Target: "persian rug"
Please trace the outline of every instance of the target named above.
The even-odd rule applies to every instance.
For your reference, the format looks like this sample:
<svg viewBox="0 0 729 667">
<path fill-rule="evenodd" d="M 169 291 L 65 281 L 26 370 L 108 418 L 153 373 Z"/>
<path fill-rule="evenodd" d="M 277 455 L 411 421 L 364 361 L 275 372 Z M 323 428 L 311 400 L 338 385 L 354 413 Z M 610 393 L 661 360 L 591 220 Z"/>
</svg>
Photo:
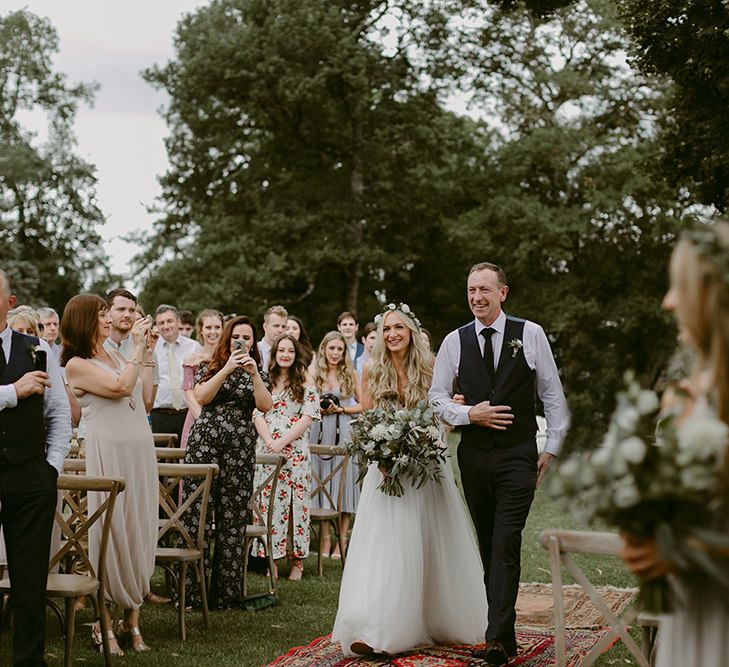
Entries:
<svg viewBox="0 0 729 667">
<path fill-rule="evenodd" d="M 363 658 L 348 658 L 343 655 L 338 644 L 331 644 L 329 635 L 316 639 L 307 646 L 294 648 L 265 667 L 347 667 L 351 666 L 390 667 L 482 667 L 486 662 L 474 655 L 482 646 L 433 646 L 393 656 L 374 656 Z M 528 583 L 521 584 L 517 605 L 517 640 L 520 654 L 507 663 L 514 667 L 548 667 L 556 663 L 554 635 L 552 584 Z M 584 591 L 577 585 L 563 586 L 563 598 L 565 607 L 567 667 L 577 667 L 590 650 L 607 631 L 601 615 Z M 598 591 L 615 615 L 621 615 L 631 603 L 637 590 L 598 586 Z"/>
<path fill-rule="evenodd" d="M 552 585 L 543 583 L 524 583 L 520 586 L 516 607 L 517 615 L 516 628 L 524 626 L 539 628 L 554 628 Z M 604 619 L 580 585 L 564 585 L 562 589 L 566 629 L 599 629 L 605 625 Z M 609 586 L 595 587 L 607 605 L 616 616 L 620 616 L 631 604 L 637 593 L 637 588 L 617 588 Z"/>
<path fill-rule="evenodd" d="M 266 667 L 482 667 L 486 665 L 483 659 L 475 657 L 475 653 L 484 646 L 433 646 L 393 656 L 375 656 L 360 658 L 344 657 L 338 644 L 331 644 L 329 635 L 317 639 L 307 646 L 295 648 L 272 662 Z M 519 655 L 508 662 L 509 667 L 552 667 L 556 661 L 554 635 L 549 630 L 541 629 L 517 628 L 517 640 L 519 647 Z M 603 634 L 605 630 L 567 630 L 567 667 L 578 667 L 589 651 Z"/>
</svg>

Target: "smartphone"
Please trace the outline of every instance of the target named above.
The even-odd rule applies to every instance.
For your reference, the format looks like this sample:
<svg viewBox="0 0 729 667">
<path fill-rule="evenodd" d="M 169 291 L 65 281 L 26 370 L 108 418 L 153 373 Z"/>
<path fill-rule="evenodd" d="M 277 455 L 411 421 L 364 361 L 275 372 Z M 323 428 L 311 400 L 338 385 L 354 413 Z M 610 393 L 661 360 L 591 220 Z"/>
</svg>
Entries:
<svg viewBox="0 0 729 667">
<path fill-rule="evenodd" d="M 236 339 L 234 342 L 235 349 L 236 348 L 244 353 L 244 354 L 247 353 L 246 342 L 242 339 Z"/>
<path fill-rule="evenodd" d="M 43 349 L 36 349 L 34 357 L 34 370 L 37 371 L 47 372 L 47 352 Z"/>
</svg>

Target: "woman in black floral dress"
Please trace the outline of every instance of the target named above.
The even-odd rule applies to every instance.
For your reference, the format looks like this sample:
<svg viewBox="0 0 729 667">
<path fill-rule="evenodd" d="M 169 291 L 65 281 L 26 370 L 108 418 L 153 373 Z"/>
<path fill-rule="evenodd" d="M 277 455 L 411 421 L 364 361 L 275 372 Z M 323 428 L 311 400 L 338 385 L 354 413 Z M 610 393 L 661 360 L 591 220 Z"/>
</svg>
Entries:
<svg viewBox="0 0 729 667">
<path fill-rule="evenodd" d="M 224 609 L 236 605 L 240 600 L 243 571 L 245 529 L 247 521 L 247 506 L 252 493 L 255 464 L 256 432 L 251 418 L 254 408 L 266 413 L 273 406 L 266 375 L 260 372 L 255 326 L 249 318 L 241 316 L 228 321 L 210 362 L 201 364 L 196 373 L 195 398 L 203 406 L 200 416 L 194 423 L 188 436 L 185 463 L 217 463 L 220 469 L 214 484 L 206 522 L 205 568 L 210 577 L 208 600 L 211 609 Z M 198 501 L 186 514 L 185 525 L 192 535 L 196 533 L 201 505 Z M 200 596 L 194 581 L 190 581 L 190 601 L 195 607 L 200 605 Z M 185 483 L 183 490 L 183 500 L 196 489 L 195 484 Z M 209 560 L 210 540 L 215 537 L 215 546 L 211 568 Z M 215 536 L 212 532 L 213 511 L 215 515 Z"/>
</svg>

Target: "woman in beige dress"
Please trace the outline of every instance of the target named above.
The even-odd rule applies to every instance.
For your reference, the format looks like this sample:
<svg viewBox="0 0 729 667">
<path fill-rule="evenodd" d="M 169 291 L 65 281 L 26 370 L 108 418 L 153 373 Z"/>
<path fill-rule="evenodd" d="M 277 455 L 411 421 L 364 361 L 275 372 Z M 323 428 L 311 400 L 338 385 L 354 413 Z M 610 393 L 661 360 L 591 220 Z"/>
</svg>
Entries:
<svg viewBox="0 0 729 667">
<path fill-rule="evenodd" d="M 116 501 L 106 559 L 107 599 L 124 608 L 124 620 L 117 628 L 120 639 L 127 639 L 133 651 L 148 651 L 139 629 L 139 610 L 150 587 L 150 580 L 154 569 L 157 529 L 158 482 L 153 438 L 147 419 L 142 396 L 142 381 L 151 382 L 153 350 L 146 335 L 151 324 L 145 319 L 138 319 L 130 330 L 135 349 L 128 361 L 104 348 L 103 343 L 109 333 L 110 319 L 106 302 L 96 295 L 82 294 L 72 298 L 66 306 L 61 324 L 64 345 L 62 359 L 69 385 L 81 405 L 86 424 L 87 474 L 125 479 L 125 490 Z M 98 565 L 101 525 L 89 534 L 89 552 L 92 564 Z M 99 494 L 89 493 L 87 510 L 92 514 L 100 504 Z M 97 624 L 91 632 L 96 647 L 101 647 L 101 633 Z M 116 637 L 109 629 L 110 642 L 115 653 L 121 653 Z M 100 612 L 106 615 L 107 627 L 111 627 L 109 611 L 106 605 Z"/>
</svg>

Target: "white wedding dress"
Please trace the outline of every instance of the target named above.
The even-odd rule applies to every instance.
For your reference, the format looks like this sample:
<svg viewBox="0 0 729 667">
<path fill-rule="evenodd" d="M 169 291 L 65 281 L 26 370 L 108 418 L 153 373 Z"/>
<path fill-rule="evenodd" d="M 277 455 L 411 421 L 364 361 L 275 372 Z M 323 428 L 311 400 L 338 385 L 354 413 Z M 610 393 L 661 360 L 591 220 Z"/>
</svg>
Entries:
<svg viewBox="0 0 729 667">
<path fill-rule="evenodd" d="M 350 648 L 354 641 L 362 641 L 379 653 L 395 654 L 430 644 L 474 644 L 482 642 L 487 622 L 487 605 L 482 566 L 471 524 L 453 478 L 449 461 L 442 465 L 443 478 L 440 484 L 431 481 L 419 490 L 406 483 L 403 497 L 391 497 L 377 489 L 383 477 L 376 465 L 370 465 L 364 483 L 340 589 L 339 606 L 332 635 L 332 642 L 340 642 L 345 656 L 353 655 Z"/>
</svg>

